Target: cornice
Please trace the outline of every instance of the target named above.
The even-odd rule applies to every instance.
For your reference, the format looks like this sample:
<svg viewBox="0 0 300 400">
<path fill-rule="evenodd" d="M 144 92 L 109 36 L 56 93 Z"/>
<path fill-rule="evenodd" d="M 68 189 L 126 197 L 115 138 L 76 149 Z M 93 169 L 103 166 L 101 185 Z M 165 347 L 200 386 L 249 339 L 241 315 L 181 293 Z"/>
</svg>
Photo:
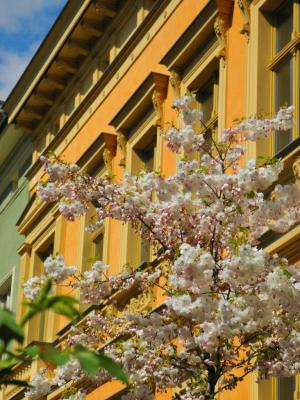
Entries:
<svg viewBox="0 0 300 400">
<path fill-rule="evenodd" d="M 9 124 L 13 121 L 17 113 L 23 105 L 26 100 L 24 92 L 26 92 L 28 88 L 28 81 L 32 81 L 32 85 L 35 86 L 54 60 L 58 53 L 60 47 L 71 33 L 78 22 L 90 4 L 90 0 L 80 0 L 76 2 L 68 2 L 55 22 L 44 40 L 33 57 L 31 61 L 14 88 L 11 92 L 3 105 L 5 109 L 9 114 Z M 35 78 L 32 80 L 32 75 Z"/>
<path fill-rule="evenodd" d="M 44 149 L 43 154 L 46 154 L 50 151 L 56 150 L 60 143 L 62 143 L 70 131 L 77 123 L 84 114 L 88 111 L 91 106 L 99 96 L 99 95 L 113 79 L 121 66 L 125 65 L 134 50 L 138 44 L 153 25 L 157 18 L 162 14 L 162 10 L 169 4 L 169 0 L 161 0 L 156 7 L 153 7 L 139 27 L 136 30 L 133 34 L 130 39 L 120 51 L 116 57 L 108 67 L 106 71 L 98 81 L 91 89 L 88 95 L 82 100 L 81 104 L 77 107 L 68 120 L 46 148 Z M 40 159 L 37 159 L 28 171 L 26 177 L 30 180 L 38 171 L 42 165 Z M 175 2 L 175 7 L 177 3 Z M 103 99 L 106 97 L 106 94 Z"/>
<path fill-rule="evenodd" d="M 46 215 L 49 220 L 47 224 L 47 228 L 56 218 L 56 213 L 58 208 L 58 204 L 49 204 L 43 201 L 34 193 L 28 203 L 21 216 L 16 224 L 18 228 L 18 232 L 26 236 L 30 231 L 32 226 L 36 226 Z M 28 246 L 31 245 L 29 237 L 27 235 L 28 241 Z M 21 247 L 20 250 L 24 250 Z"/>
<path fill-rule="evenodd" d="M 114 155 L 115 157 L 117 142 L 117 136 L 114 134 L 103 132 L 101 132 L 97 138 L 90 146 L 80 158 L 77 162 L 78 165 L 85 170 L 90 174 L 93 174 L 93 171 L 98 164 L 102 161 L 107 169 L 108 173 L 112 173 L 112 162 Z"/>
<path fill-rule="evenodd" d="M 118 138 L 117 142 L 122 155 L 119 166 L 126 167 L 126 150 L 128 137 L 132 128 L 139 123 L 142 118 L 146 115 L 149 109 L 153 108 L 156 115 L 156 121 L 155 123 L 157 127 L 162 128 L 164 123 L 163 118 L 163 104 L 167 94 L 169 76 L 159 73 L 151 72 L 139 87 L 112 119 L 109 124 L 113 126 L 117 132 Z"/>
<path fill-rule="evenodd" d="M 233 7 L 234 3 L 233 0 L 211 0 L 206 5 L 193 21 L 160 62 L 164 65 L 171 71 L 176 71 L 180 76 L 180 71 L 183 71 L 187 66 L 187 65 L 192 63 L 194 59 L 203 49 L 207 43 L 211 42 L 212 35 L 215 35 L 216 40 L 219 42 L 219 57 L 224 58 L 226 57 L 227 49 L 227 36 L 226 34 L 232 22 Z"/>
<path fill-rule="evenodd" d="M 156 99 L 158 92 L 161 97 L 162 101 L 166 98 L 169 76 L 159 73 L 151 72 L 133 94 L 115 115 L 109 123 L 117 130 L 128 131 L 141 119 L 141 116 L 148 107 L 152 104 L 157 114 L 157 124 L 161 124 L 161 111 L 160 107 L 161 101 Z"/>
<path fill-rule="evenodd" d="M 218 14 L 216 0 L 212 0 L 206 5 L 185 31 L 161 60 L 160 63 L 166 66 L 170 71 L 174 69 L 180 70 L 185 68 L 188 63 L 190 63 L 194 56 L 200 49 L 214 31 L 214 21 Z"/>
<path fill-rule="evenodd" d="M 58 93 L 62 92 L 68 84 L 70 76 L 77 70 L 83 59 L 91 53 L 95 37 L 99 38 L 103 33 L 100 28 L 116 16 L 116 0 L 105 1 L 105 0 L 80 0 L 76 2 L 69 2 L 53 26 L 57 28 L 55 37 L 48 44 L 48 37 L 44 40 L 30 64 L 4 105 L 9 115 L 9 123 L 15 122 L 19 127 L 28 132 L 33 132 L 43 117 L 51 107 L 47 98 L 51 101 L 58 96 Z M 90 14 L 97 20 L 90 21 Z M 39 57 L 41 52 L 44 57 Z"/>
</svg>

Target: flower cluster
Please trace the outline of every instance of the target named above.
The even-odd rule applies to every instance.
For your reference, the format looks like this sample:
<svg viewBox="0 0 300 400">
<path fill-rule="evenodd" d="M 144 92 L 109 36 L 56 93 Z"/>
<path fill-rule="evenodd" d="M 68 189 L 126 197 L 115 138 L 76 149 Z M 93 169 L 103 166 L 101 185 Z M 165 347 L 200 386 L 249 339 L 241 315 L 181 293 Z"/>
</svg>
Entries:
<svg viewBox="0 0 300 400">
<path fill-rule="evenodd" d="M 59 283 L 63 281 L 67 278 L 74 275 L 77 271 L 77 267 L 65 265 L 63 257 L 60 255 L 56 256 L 49 256 L 44 262 L 44 266 L 46 275 L 54 280 L 54 282 Z"/>
<path fill-rule="evenodd" d="M 259 246 L 259 240 L 266 231 L 284 232 L 300 221 L 300 192 L 296 185 L 275 185 L 284 163 L 265 160 L 260 166 L 253 160 L 240 162 L 245 153 L 245 141 L 263 139 L 278 130 L 284 135 L 292 126 L 292 107 L 281 109 L 273 119 L 250 119 L 224 131 L 222 140 L 218 143 L 201 122 L 202 113 L 193 107 L 194 99 L 187 96 L 174 102 L 174 106 L 182 116 L 184 126 L 179 129 L 173 127 L 164 135 L 167 145 L 173 152 L 190 156 L 179 161 L 174 176 L 165 177 L 158 173 L 141 171 L 136 177 L 125 173 L 122 182 L 115 183 L 107 178 L 94 178 L 82 173 L 76 165 L 68 165 L 55 157 L 42 159 L 50 180 L 39 187 L 40 196 L 47 202 L 58 201 L 60 212 L 70 221 L 86 212 L 92 200 L 97 206 L 97 219 L 88 229 L 96 229 L 107 217 L 130 224 L 135 232 L 151 243 L 156 260 L 152 267 L 143 271 L 139 269 L 112 275 L 105 264 L 99 260 L 81 274 L 73 267 L 67 267 L 61 257 L 49 257 L 45 263 L 46 273 L 58 283 L 75 273 L 77 279 L 70 279 L 70 286 L 78 289 L 84 302 L 103 305 L 102 310 L 89 314 L 84 325 L 71 331 L 66 342 L 68 346 L 104 344 L 117 335 L 119 339 L 106 348 L 106 353 L 121 364 L 132 382 L 128 392 L 123 396 L 124 400 L 153 399 L 157 391 L 179 388 L 181 400 L 213 399 L 219 391 L 235 388 L 239 378 L 234 375 L 237 367 L 244 377 L 256 369 L 260 377 L 293 375 L 300 372 L 299 353 L 300 336 L 298 330 L 300 322 L 300 275 L 298 266 L 289 265 L 287 260 L 275 254 L 270 255 Z M 129 298 L 142 294 L 154 287 L 163 294 L 161 308 L 156 312 L 129 313 L 124 304 L 117 304 L 123 292 Z M 54 371 L 61 384 L 82 377 L 82 371 L 73 359 L 69 364 Z M 29 396 L 34 399 L 51 390 L 52 383 L 37 377 L 37 389 L 31 389 Z M 34 277 L 26 283 L 24 289 L 27 297 L 33 299 L 37 296 L 42 278 Z M 102 370 L 93 380 L 97 386 L 113 378 Z M 199 153 L 197 159 L 191 159 L 194 151 Z"/>
<path fill-rule="evenodd" d="M 65 264 L 63 256 L 60 255 L 56 256 L 48 256 L 44 262 L 45 275 L 38 276 L 34 276 L 25 282 L 23 286 L 24 294 L 27 299 L 31 301 L 35 300 L 38 296 L 40 292 L 41 287 L 45 282 L 47 277 L 52 279 L 57 284 L 62 283 L 66 279 L 75 275 L 78 269 L 74 266 L 68 266 Z"/>
</svg>

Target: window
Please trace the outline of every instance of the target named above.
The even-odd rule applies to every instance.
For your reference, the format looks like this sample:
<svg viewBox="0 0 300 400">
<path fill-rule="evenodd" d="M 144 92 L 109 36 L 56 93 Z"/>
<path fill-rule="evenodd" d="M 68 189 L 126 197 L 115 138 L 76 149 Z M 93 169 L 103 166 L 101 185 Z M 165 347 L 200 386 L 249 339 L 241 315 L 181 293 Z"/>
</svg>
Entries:
<svg viewBox="0 0 300 400">
<path fill-rule="evenodd" d="M 109 221 L 106 219 L 96 231 L 92 232 L 87 231 L 86 229 L 89 225 L 93 225 L 97 220 L 96 209 L 98 206 L 97 202 L 91 202 L 88 210 L 86 214 L 82 218 L 81 225 L 82 223 L 81 231 L 84 234 L 80 236 L 80 242 L 79 246 L 82 250 L 81 267 L 81 271 L 88 270 L 95 261 L 99 260 L 107 263 L 107 252 L 106 233 L 108 230 L 108 225 Z M 104 175 L 107 171 L 104 163 L 102 159 L 89 166 L 88 170 L 90 175 L 94 177 L 99 177 Z"/>
<path fill-rule="evenodd" d="M 273 45 L 272 56 L 272 60 L 270 65 L 273 75 L 273 108 L 276 113 L 281 107 L 298 104 L 299 89 L 297 85 L 299 74 L 299 63 L 300 61 L 298 48 L 299 44 L 297 38 L 299 38 L 299 24 L 297 16 L 299 12 L 299 2 L 296 0 L 286 0 L 280 4 L 278 8 L 270 13 L 272 24 L 272 41 Z M 274 140 L 274 152 L 277 153 L 281 150 L 298 136 L 298 122 L 289 132 L 276 132 Z M 295 117 L 297 118 L 299 111 L 295 109 Z"/>
<path fill-rule="evenodd" d="M 103 233 L 100 233 L 93 241 L 93 245 L 92 243 L 93 249 L 93 257 L 98 260 L 103 260 L 103 246 L 104 238 Z"/>
<path fill-rule="evenodd" d="M 218 93 L 218 77 L 219 73 L 215 72 L 210 80 L 199 89 L 196 93 L 196 100 L 198 104 L 199 109 L 203 112 L 203 122 L 206 126 L 210 126 L 214 121 L 215 123 L 217 115 Z"/>
<path fill-rule="evenodd" d="M 275 15 L 276 39 L 276 52 L 280 51 L 284 46 L 290 42 L 292 36 L 293 28 L 293 1 L 287 1 L 282 4 L 276 12 Z"/>
<path fill-rule="evenodd" d="M 54 236 L 52 235 L 39 247 L 35 253 L 34 264 L 34 275 L 42 275 L 44 272 L 44 268 L 43 264 L 47 257 L 53 255 L 54 249 Z M 47 334 L 46 329 L 47 318 L 48 312 L 44 312 L 35 317 L 35 321 L 32 321 L 34 328 L 30 329 L 34 337 L 31 339 L 42 341 L 44 341 Z"/>
<path fill-rule="evenodd" d="M 12 275 L 10 275 L 4 282 L 0 287 L 0 308 L 5 309 L 11 309 L 12 307 L 11 300 L 12 280 Z"/>
<path fill-rule="evenodd" d="M 277 400 L 294 400 L 295 384 L 295 378 L 293 377 L 283 377 L 277 379 Z"/>
<path fill-rule="evenodd" d="M 27 158 L 20 168 L 19 171 L 18 176 L 19 174 L 19 178 L 23 176 L 29 168 L 31 166 L 32 160 L 31 156 Z"/>
<path fill-rule="evenodd" d="M 293 66 L 292 59 L 288 59 L 283 61 L 283 62 L 278 68 L 275 73 L 276 74 L 275 95 L 275 108 L 277 112 L 280 107 L 289 105 L 293 104 Z M 276 153 L 292 141 L 292 131 L 287 132 L 276 132 L 275 141 L 275 151 Z"/>
<path fill-rule="evenodd" d="M 191 106 L 203 112 L 202 121 L 194 128 L 202 132 L 208 128 L 205 146 L 207 150 L 211 147 L 212 142 L 211 139 L 211 135 L 216 135 L 216 131 L 218 127 L 218 113 L 219 91 L 219 69 L 217 63 L 212 63 L 207 70 L 202 71 L 199 73 L 196 72 L 196 76 L 192 76 L 192 82 L 186 86 L 188 91 L 194 93 L 195 97 L 195 101 Z M 195 154 L 196 159 L 200 154 Z"/>
<path fill-rule="evenodd" d="M 155 162 L 157 147 L 157 135 L 155 127 L 151 127 L 140 139 L 137 144 L 133 147 L 132 158 L 132 173 L 137 174 L 143 170 L 147 172 L 154 171 L 156 166 Z M 139 237 L 135 234 L 134 244 L 135 242 L 135 247 L 134 251 L 137 257 L 136 266 L 140 265 L 145 262 L 149 262 L 151 259 L 151 246 L 150 242 Z"/>
<path fill-rule="evenodd" d="M 0 195 L 0 204 L 5 201 L 5 200 L 10 194 L 14 189 L 14 183 L 12 182 L 10 182 L 6 187 L 2 193 Z"/>
<path fill-rule="evenodd" d="M 144 171 L 150 172 L 154 170 L 154 162 L 156 147 L 156 136 L 152 131 L 152 134 L 150 138 L 143 144 L 134 148 L 134 151 L 136 159 L 136 173 L 140 172 L 142 170 L 146 170 Z M 141 146 L 145 146 L 142 149 Z"/>
</svg>

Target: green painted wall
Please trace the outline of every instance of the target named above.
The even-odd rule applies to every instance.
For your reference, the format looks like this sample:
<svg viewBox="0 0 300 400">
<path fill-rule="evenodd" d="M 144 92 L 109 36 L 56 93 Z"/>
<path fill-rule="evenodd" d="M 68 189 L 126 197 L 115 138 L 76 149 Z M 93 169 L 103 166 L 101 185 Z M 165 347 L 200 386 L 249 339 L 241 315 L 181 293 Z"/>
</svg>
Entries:
<svg viewBox="0 0 300 400">
<path fill-rule="evenodd" d="M 16 250 L 22 243 L 23 238 L 17 231 L 16 223 L 28 202 L 29 198 L 28 184 L 24 174 L 31 161 L 32 148 L 30 139 L 27 137 L 22 140 L 5 157 L 5 161 L 0 168 L 0 296 L 1 294 L 1 287 L 10 275 L 12 274 L 11 306 L 14 311 L 16 310 L 18 292 L 19 278 L 20 258 Z"/>
</svg>

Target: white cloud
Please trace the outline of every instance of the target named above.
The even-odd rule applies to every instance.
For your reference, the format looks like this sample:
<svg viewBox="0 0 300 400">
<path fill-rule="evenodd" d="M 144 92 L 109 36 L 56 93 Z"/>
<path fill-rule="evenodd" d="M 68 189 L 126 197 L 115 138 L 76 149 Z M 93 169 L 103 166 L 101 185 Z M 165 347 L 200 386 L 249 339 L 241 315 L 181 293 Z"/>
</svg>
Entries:
<svg viewBox="0 0 300 400">
<path fill-rule="evenodd" d="M 5 100 L 8 95 L 19 78 L 25 69 L 30 60 L 32 56 L 32 49 L 26 53 L 18 53 L 1 49 L 0 50 L 0 100 Z"/>
<path fill-rule="evenodd" d="M 58 9 L 57 6 L 63 6 L 67 0 L 0 0 L 0 29 L 4 34 L 3 39 L 1 44 L 1 34 L 0 37 L 0 100 L 5 100 L 25 69 L 37 48 L 41 40 L 51 26 L 53 18 Z M 50 21 L 48 20 L 52 14 Z"/>
<path fill-rule="evenodd" d="M 26 25 L 22 26 L 26 19 L 31 19 L 34 15 L 52 7 L 58 5 L 62 4 L 66 1 L 62 0 L 0 0 L 0 29 L 4 30 L 8 32 L 14 32 L 18 30 L 23 29 L 25 35 L 27 30 L 31 30 L 30 26 L 26 29 Z"/>
</svg>

